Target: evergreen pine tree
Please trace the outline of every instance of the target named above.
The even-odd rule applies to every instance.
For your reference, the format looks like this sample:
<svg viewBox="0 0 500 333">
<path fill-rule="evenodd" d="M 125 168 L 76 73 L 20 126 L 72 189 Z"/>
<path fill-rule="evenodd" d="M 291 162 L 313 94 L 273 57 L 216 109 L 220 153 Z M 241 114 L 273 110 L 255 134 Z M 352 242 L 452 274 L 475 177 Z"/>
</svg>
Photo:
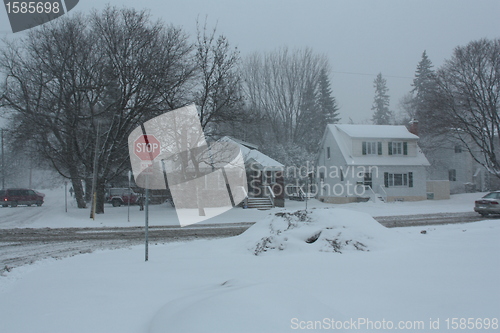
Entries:
<svg viewBox="0 0 500 333">
<path fill-rule="evenodd" d="M 411 91 L 413 98 L 412 104 L 414 109 L 415 117 L 419 122 L 419 130 L 427 133 L 432 124 L 427 124 L 428 114 L 426 113 L 432 112 L 430 105 L 432 99 L 432 95 L 436 88 L 435 81 L 435 74 L 432 68 L 433 66 L 425 51 L 424 50 L 421 61 L 418 63 L 412 86 L 414 87 Z"/>
<path fill-rule="evenodd" d="M 306 87 L 302 96 L 301 109 L 299 117 L 297 120 L 298 127 L 293 141 L 302 145 L 308 150 L 314 149 L 317 144 L 317 140 L 318 132 L 323 131 L 324 124 L 321 113 L 319 111 L 317 100 L 318 97 L 315 88 L 316 84 L 309 82 Z"/>
<path fill-rule="evenodd" d="M 425 51 L 424 51 L 422 55 L 422 59 L 418 64 L 412 86 L 414 87 L 411 92 L 416 94 L 415 97 L 417 103 L 425 101 L 426 97 L 434 87 L 433 88 L 434 76 L 434 72 L 432 68 L 433 66 Z"/>
<path fill-rule="evenodd" d="M 374 101 L 372 108 L 371 108 L 374 112 L 372 119 L 373 124 L 380 125 L 386 125 L 390 124 L 393 117 L 393 113 L 389 109 L 389 105 L 390 99 L 387 93 L 388 89 L 386 85 L 386 79 L 383 78 L 381 73 L 379 73 L 374 81 L 375 94 Z"/>
<path fill-rule="evenodd" d="M 338 109 L 335 98 L 332 96 L 332 92 L 330 86 L 330 82 L 327 73 L 325 69 L 323 69 L 320 74 L 318 82 L 318 87 L 317 102 L 320 114 L 322 115 L 324 123 L 329 124 L 338 123 L 340 120 Z"/>
</svg>

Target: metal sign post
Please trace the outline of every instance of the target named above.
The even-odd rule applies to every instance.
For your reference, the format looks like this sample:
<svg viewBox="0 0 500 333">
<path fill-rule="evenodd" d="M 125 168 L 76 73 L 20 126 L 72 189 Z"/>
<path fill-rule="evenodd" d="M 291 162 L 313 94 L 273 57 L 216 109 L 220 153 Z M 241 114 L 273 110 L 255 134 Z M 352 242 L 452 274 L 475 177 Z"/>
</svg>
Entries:
<svg viewBox="0 0 500 333">
<path fill-rule="evenodd" d="M 145 206 L 145 261 L 148 261 L 148 242 L 149 216 L 149 175 L 150 174 L 146 173 L 146 182 L 145 197 L 146 195 L 145 201 L 146 199 Z"/>
<path fill-rule="evenodd" d="M 128 174 L 128 183 L 129 187 L 128 200 L 128 222 L 130 222 L 130 208 L 131 194 L 131 175 L 132 173 L 129 169 Z"/>
<path fill-rule="evenodd" d="M 308 191 L 307 193 L 308 188 L 307 190 L 309 183 L 309 179 L 307 178 L 306 182 L 306 186 L 305 201 L 305 208 L 306 212 L 308 208 Z"/>
<path fill-rule="evenodd" d="M 308 208 L 309 190 L 310 177 L 313 175 L 313 171 L 308 171 L 310 172 L 307 172 L 306 186 L 305 201 L 305 206 L 306 212 Z"/>
<path fill-rule="evenodd" d="M 65 211 L 67 214 L 68 209 L 67 198 L 67 181 L 65 181 L 64 185 L 65 183 Z"/>
<path fill-rule="evenodd" d="M 134 142 L 134 146 L 133 147 L 135 155 L 141 160 L 142 165 L 144 168 L 142 173 L 145 177 L 145 261 L 148 261 L 148 240 L 149 218 L 149 177 L 152 172 L 153 163 L 154 159 L 158 156 L 161 150 L 161 145 L 157 138 L 153 135 L 147 135 L 145 129 L 141 128 L 144 135 L 140 135 Z"/>
</svg>

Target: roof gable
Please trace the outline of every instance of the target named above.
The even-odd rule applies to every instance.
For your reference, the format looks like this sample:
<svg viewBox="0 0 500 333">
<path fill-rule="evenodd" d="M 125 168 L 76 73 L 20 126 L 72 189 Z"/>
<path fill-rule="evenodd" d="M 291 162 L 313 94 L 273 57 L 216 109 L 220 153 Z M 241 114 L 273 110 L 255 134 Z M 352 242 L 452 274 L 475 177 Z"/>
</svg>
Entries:
<svg viewBox="0 0 500 333">
<path fill-rule="evenodd" d="M 407 130 L 405 126 L 379 125 L 344 125 L 333 124 L 327 125 L 329 130 L 338 146 L 343 157 L 347 165 L 374 165 L 383 166 L 395 165 L 420 166 L 418 165 L 426 166 L 430 165 L 426 157 L 417 145 L 417 152 L 416 156 L 385 156 L 373 155 L 353 156 L 352 150 L 353 146 L 353 139 L 376 139 L 410 140 L 415 141 L 419 138 Z"/>
<path fill-rule="evenodd" d="M 219 140 L 227 142 L 231 141 L 239 145 L 245 162 L 245 164 L 252 163 L 257 163 L 264 168 L 269 171 L 276 170 L 282 170 L 285 166 L 268 156 L 264 154 L 256 149 L 250 149 L 248 146 L 238 142 L 234 139 L 230 137 L 226 136 Z"/>
<path fill-rule="evenodd" d="M 332 125 L 328 125 L 331 131 L 335 127 L 346 134 L 348 136 L 352 138 L 359 138 L 390 139 L 394 139 L 417 140 L 419 137 L 409 132 L 405 126 L 399 125 L 360 125 L 338 124 L 334 124 Z"/>
</svg>

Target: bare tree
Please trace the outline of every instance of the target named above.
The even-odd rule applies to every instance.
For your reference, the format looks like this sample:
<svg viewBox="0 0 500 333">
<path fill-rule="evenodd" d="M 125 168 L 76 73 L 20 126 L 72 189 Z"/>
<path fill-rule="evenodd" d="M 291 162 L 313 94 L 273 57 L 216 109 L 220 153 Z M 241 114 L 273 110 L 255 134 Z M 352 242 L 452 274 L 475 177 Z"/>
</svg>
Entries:
<svg viewBox="0 0 500 333">
<path fill-rule="evenodd" d="M 82 180 L 85 167 L 79 159 L 86 153 L 87 136 L 77 130 L 88 115 L 82 106 L 85 102 L 84 91 L 90 91 L 97 95 L 102 87 L 98 83 L 102 71 L 91 64 L 95 55 L 95 45 L 89 42 L 92 38 L 81 16 L 76 16 L 72 20 L 62 19 L 57 27 L 53 24 L 45 25 L 39 29 L 31 30 L 28 36 L 19 42 L 9 42 L 2 55 L 0 64 L 5 75 L 3 105 L 12 112 L 11 126 L 17 130 L 13 132 L 17 137 L 16 143 L 34 142 L 34 153 L 49 160 L 56 170 L 72 181 L 79 207 L 84 207 Z"/>
<path fill-rule="evenodd" d="M 416 115 L 415 100 L 412 93 L 410 92 L 401 97 L 398 103 L 398 111 L 395 115 L 395 123 L 399 125 L 408 125 L 411 120 L 415 119 Z"/>
<path fill-rule="evenodd" d="M 461 141 L 471 154 L 474 159 L 493 174 L 500 178 L 500 164 L 498 158 L 500 139 L 500 117 L 499 113 L 500 99 L 500 39 L 490 40 L 482 39 L 477 41 L 472 41 L 468 45 L 455 48 L 453 55 L 437 72 L 437 90 L 433 97 L 433 112 L 428 114 L 434 124 L 434 133 L 439 134 L 445 133 Z"/>
<path fill-rule="evenodd" d="M 202 29 L 198 22 L 197 27 L 197 38 L 195 46 L 195 59 L 197 74 L 197 79 L 196 92 L 194 98 L 198 107 L 200 121 L 206 135 L 210 136 L 215 129 L 214 125 L 228 122 L 241 121 L 244 115 L 243 104 L 243 99 L 241 91 L 241 81 L 238 67 L 240 62 L 239 52 L 236 48 L 232 48 L 227 38 L 222 35 L 216 36 L 216 27 L 209 32 L 206 22 Z"/>
<path fill-rule="evenodd" d="M 104 184 L 129 168 L 129 158 L 127 146 L 128 135 L 132 130 L 145 121 L 185 102 L 186 93 L 183 89 L 193 74 L 194 69 L 189 59 L 191 48 L 186 36 L 181 30 L 171 26 L 167 28 L 160 21 L 151 23 L 149 15 L 144 11 L 138 12 L 132 9 L 119 9 L 108 7 L 102 14 L 95 12 L 93 16 L 94 28 L 99 39 L 105 61 L 108 65 L 106 74 L 108 82 L 103 100 L 100 106 L 101 115 L 99 121 L 105 126 L 100 146 L 98 178 L 99 211 L 103 211 L 104 195 Z"/>
<path fill-rule="evenodd" d="M 328 73 L 328 62 L 325 56 L 314 54 L 310 48 L 295 50 L 291 51 L 286 47 L 273 52 L 263 55 L 257 53 L 250 56 L 247 60 L 244 67 L 245 89 L 246 100 L 249 108 L 261 114 L 265 124 L 259 128 L 264 132 L 259 133 L 259 137 L 280 144 L 301 143 L 303 138 L 304 130 L 313 125 L 310 113 L 319 109 L 314 106 L 321 72 Z"/>
<path fill-rule="evenodd" d="M 82 180 L 90 178 L 96 172 L 98 181 L 97 212 L 104 212 L 104 184 L 129 168 L 127 141 L 129 132 L 142 122 L 183 102 L 182 97 L 187 95 L 182 89 L 194 71 L 188 56 L 191 49 L 185 34 L 179 29 L 164 26 L 161 22 L 151 23 L 147 12 L 108 7 L 101 13 L 95 12 L 88 16 L 76 16 L 61 19 L 32 30 L 29 35 L 18 43 L 10 43 L 0 58 L 0 67 L 7 77 L 4 83 L 5 92 L 2 104 L 12 112 L 12 124 L 20 138 L 34 142 L 37 155 L 50 161 L 57 171 L 65 177 L 71 179 L 79 207 L 86 207 L 83 195 Z M 96 145 L 99 126 L 98 167 L 95 171 L 92 164 Z"/>
</svg>

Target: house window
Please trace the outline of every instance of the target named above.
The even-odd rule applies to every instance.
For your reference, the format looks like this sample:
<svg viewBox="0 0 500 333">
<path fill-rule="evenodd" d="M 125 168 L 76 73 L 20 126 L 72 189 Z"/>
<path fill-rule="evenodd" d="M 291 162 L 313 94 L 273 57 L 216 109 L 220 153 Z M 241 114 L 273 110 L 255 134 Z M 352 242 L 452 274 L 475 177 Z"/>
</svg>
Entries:
<svg viewBox="0 0 500 333">
<path fill-rule="evenodd" d="M 330 147 L 327 147 L 326 149 L 326 153 L 327 159 L 330 159 Z"/>
<path fill-rule="evenodd" d="M 276 176 L 275 172 L 271 171 L 265 171 L 263 174 L 264 177 L 263 182 L 265 184 L 270 185 L 275 183 L 276 181 Z"/>
<path fill-rule="evenodd" d="M 462 147 L 459 145 L 455 145 L 454 149 L 455 151 L 455 153 L 461 153 L 462 151 Z"/>
<path fill-rule="evenodd" d="M 456 169 L 450 169 L 449 172 L 449 181 L 454 181 L 458 180 L 456 178 Z"/>
<path fill-rule="evenodd" d="M 404 173 L 390 173 L 386 172 L 385 174 L 384 172 L 384 181 L 385 187 L 413 187 L 413 174 L 412 172 Z"/>
<path fill-rule="evenodd" d="M 382 155 L 382 146 L 381 142 L 362 142 L 362 154 L 365 155 Z"/>
<path fill-rule="evenodd" d="M 408 153 L 408 147 L 407 142 L 393 141 L 395 142 L 390 142 L 388 143 L 388 147 L 389 155 L 407 155 Z"/>
<path fill-rule="evenodd" d="M 364 181 L 363 183 L 365 187 L 368 186 L 369 186 L 371 189 L 373 184 L 372 179 L 372 173 L 364 173 Z"/>
</svg>

